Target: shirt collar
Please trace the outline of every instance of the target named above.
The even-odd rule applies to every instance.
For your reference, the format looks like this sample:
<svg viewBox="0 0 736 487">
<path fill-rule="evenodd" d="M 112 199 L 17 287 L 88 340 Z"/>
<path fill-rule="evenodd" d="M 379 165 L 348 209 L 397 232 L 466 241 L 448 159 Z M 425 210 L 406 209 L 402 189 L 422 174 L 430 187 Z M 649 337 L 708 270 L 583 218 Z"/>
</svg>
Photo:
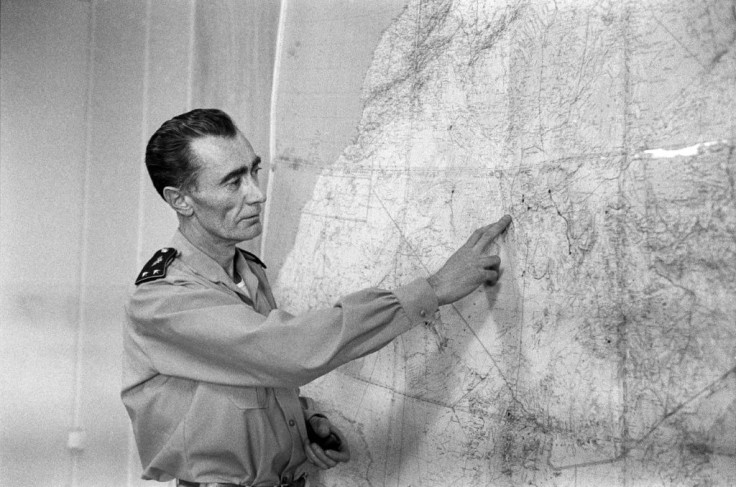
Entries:
<svg viewBox="0 0 736 487">
<path fill-rule="evenodd" d="M 228 283 L 232 281 L 225 271 L 217 262 L 194 245 L 177 229 L 171 241 L 171 247 L 175 248 L 178 252 L 178 259 L 202 276 L 213 282 L 219 282 Z"/>
</svg>

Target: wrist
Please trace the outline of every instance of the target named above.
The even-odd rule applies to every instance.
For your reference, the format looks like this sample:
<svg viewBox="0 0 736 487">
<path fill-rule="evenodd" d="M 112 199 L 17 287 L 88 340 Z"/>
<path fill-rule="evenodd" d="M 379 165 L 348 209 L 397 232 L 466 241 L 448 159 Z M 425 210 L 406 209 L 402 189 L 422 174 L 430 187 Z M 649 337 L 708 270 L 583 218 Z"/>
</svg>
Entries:
<svg viewBox="0 0 736 487">
<path fill-rule="evenodd" d="M 439 277 L 435 274 L 434 274 L 427 278 L 428 284 L 434 292 L 437 299 L 438 305 L 441 306 L 449 303 L 445 298 L 441 288 L 442 288 L 441 282 Z"/>
</svg>

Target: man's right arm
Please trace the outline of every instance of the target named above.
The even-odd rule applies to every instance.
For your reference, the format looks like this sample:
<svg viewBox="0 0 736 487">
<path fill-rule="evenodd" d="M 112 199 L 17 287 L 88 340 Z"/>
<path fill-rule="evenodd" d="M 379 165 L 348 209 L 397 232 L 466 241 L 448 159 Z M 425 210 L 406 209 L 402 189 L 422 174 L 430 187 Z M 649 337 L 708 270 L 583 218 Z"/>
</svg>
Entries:
<svg viewBox="0 0 736 487">
<path fill-rule="evenodd" d="M 280 310 L 274 310 L 267 317 L 258 313 L 234 296 L 196 282 L 173 283 L 156 281 L 138 286 L 128 305 L 129 324 L 128 337 L 149 361 L 151 369 L 157 373 L 215 383 L 244 386 L 299 387 L 350 361 L 376 351 L 412 327 L 432 320 L 440 304 L 448 304 L 467 295 L 483 283 L 495 284 L 500 271 L 500 258 L 486 255 L 487 246 L 510 224 L 510 217 L 505 217 L 495 223 L 477 230 L 461 248 L 453 254 L 439 271 L 427 279 L 418 279 L 393 291 L 373 288 L 360 291 L 341 298 L 335 306 L 294 316 Z"/>
<path fill-rule="evenodd" d="M 142 352 L 136 357 L 146 356 L 152 372 L 214 383 L 244 386 L 299 387 L 347 362 L 378 350 L 400 334 L 419 324 L 431 320 L 438 308 L 437 298 L 426 279 L 418 279 L 393 291 L 371 288 L 344 296 L 334 307 L 310 311 L 296 316 L 280 310 L 274 310 L 266 317 L 241 302 L 237 297 L 200 283 L 173 284 L 161 281 L 143 284 L 137 288 L 128 304 L 128 341 Z"/>
</svg>

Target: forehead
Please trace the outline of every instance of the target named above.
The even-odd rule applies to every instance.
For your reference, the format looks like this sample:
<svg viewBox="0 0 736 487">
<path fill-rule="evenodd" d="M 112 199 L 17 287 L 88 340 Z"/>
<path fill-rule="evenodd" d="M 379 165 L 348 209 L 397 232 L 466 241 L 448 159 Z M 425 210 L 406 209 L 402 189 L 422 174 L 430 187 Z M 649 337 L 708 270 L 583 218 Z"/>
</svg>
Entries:
<svg viewBox="0 0 736 487">
<path fill-rule="evenodd" d="M 257 157 L 251 145 L 244 135 L 238 133 L 237 137 L 231 138 L 209 136 L 196 139 L 191 142 L 191 148 L 197 156 L 200 167 L 198 180 L 202 182 L 206 179 L 215 179 L 226 174 L 231 171 L 244 166 L 249 167 Z"/>
</svg>

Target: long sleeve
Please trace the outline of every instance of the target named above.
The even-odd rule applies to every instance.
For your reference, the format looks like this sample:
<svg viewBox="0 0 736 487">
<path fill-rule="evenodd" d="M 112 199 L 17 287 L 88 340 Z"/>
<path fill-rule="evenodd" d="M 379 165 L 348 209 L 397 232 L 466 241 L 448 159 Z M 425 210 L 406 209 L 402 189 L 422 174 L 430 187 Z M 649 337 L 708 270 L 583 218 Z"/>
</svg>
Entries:
<svg viewBox="0 0 736 487">
<path fill-rule="evenodd" d="M 419 279 L 392 292 L 378 289 L 368 289 L 345 296 L 334 307 L 312 311 L 296 316 L 276 309 L 264 317 L 234 296 L 215 288 L 191 281 L 174 284 L 164 281 L 151 283 L 135 291 L 127 307 L 130 321 L 129 339 L 150 361 L 150 365 L 156 373 L 201 381 L 240 386 L 295 387 L 305 384 L 347 362 L 378 350 L 400 334 L 420 323 L 428 321 L 438 309 L 437 298 L 426 280 Z"/>
</svg>

